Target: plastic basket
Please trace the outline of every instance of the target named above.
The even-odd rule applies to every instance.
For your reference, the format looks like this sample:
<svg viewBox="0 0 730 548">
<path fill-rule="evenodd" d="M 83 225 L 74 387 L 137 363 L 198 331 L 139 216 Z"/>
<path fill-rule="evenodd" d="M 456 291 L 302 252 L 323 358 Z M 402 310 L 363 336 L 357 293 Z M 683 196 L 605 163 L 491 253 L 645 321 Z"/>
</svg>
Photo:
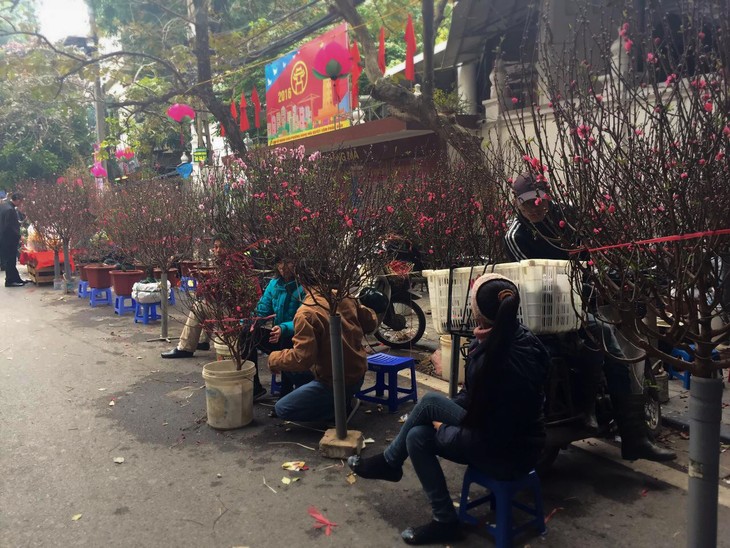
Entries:
<svg viewBox="0 0 730 548">
<path fill-rule="evenodd" d="M 531 259 L 520 262 L 519 290 L 521 299 L 520 312 L 520 318 L 523 324 L 536 334 L 558 333 L 577 330 L 580 326 L 580 319 L 574 308 L 574 303 L 581 303 L 581 294 L 571 285 L 570 266 L 568 261 L 540 259 Z"/>
<path fill-rule="evenodd" d="M 446 334 L 452 331 L 471 331 L 476 324 L 471 311 L 471 288 L 475 280 L 485 272 L 493 272 L 501 274 L 514 281 L 520 291 L 521 304 L 518 316 L 524 325 L 537 334 L 557 333 L 576 330 L 580 324 L 580 319 L 574 311 L 570 293 L 574 292 L 570 282 L 569 261 L 535 259 L 518 262 L 457 268 L 453 270 L 451 288 L 451 323 L 448 322 L 449 288 L 449 270 L 427 270 L 422 273 L 427 278 L 434 330 L 439 334 Z M 576 302 L 580 302 L 580 294 L 575 291 Z"/>
</svg>

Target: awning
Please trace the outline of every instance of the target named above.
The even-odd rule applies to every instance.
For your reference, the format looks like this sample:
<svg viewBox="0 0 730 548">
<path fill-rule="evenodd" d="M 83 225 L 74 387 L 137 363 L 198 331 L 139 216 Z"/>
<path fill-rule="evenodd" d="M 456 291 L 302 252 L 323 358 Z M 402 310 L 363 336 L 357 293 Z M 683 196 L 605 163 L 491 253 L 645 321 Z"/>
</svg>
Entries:
<svg viewBox="0 0 730 548">
<path fill-rule="evenodd" d="M 528 0 L 501 1 L 489 0 L 459 0 L 454 6 L 448 40 L 441 67 L 446 68 L 479 60 L 484 50 L 485 44 L 491 38 L 502 35 L 524 17 L 528 8 Z"/>
</svg>

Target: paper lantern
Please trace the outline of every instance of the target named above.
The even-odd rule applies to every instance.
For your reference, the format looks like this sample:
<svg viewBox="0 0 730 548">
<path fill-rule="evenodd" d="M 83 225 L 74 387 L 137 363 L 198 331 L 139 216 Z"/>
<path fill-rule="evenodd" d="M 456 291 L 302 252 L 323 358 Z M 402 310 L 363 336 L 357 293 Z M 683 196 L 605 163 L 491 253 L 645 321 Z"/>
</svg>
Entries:
<svg viewBox="0 0 730 548">
<path fill-rule="evenodd" d="M 313 65 L 312 70 L 316 77 L 320 79 L 331 79 L 333 80 L 345 78 L 350 73 L 352 65 L 351 53 L 344 47 L 338 43 L 334 42 L 330 42 L 320 49 L 316 54 Z"/>
<path fill-rule="evenodd" d="M 90 171 L 93 176 L 96 177 L 105 177 L 108 175 L 107 171 L 104 167 L 101 162 L 95 162 Z"/>
<path fill-rule="evenodd" d="M 180 123 L 193 120 L 195 117 L 195 110 L 191 106 L 184 104 L 180 104 L 176 103 L 169 107 L 167 111 L 167 115 L 176 122 Z"/>
</svg>

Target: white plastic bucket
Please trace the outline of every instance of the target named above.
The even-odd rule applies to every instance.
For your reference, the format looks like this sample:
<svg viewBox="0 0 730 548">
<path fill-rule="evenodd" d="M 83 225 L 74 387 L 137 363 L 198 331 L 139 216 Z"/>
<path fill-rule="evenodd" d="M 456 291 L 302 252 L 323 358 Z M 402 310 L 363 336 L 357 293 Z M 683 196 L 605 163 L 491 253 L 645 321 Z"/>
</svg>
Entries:
<svg viewBox="0 0 730 548">
<path fill-rule="evenodd" d="M 213 342 L 214 348 L 216 352 L 216 356 L 218 361 L 225 360 L 231 360 L 232 356 L 229 348 L 218 339 L 214 339 Z"/>
<path fill-rule="evenodd" d="M 255 366 L 253 362 L 249 361 L 244 362 L 241 370 L 237 372 L 234 360 L 222 360 L 205 364 L 202 373 L 206 386 L 207 421 L 210 426 L 217 429 L 230 429 L 239 428 L 248 424 L 253 421 L 253 380 L 255 372 Z"/>
<path fill-rule="evenodd" d="M 441 360 L 442 368 L 442 378 L 448 381 L 450 379 L 451 367 L 451 358 L 452 340 L 450 335 L 442 335 L 440 338 Z M 459 358 L 458 365 L 459 369 L 458 380 L 458 384 L 463 384 L 465 376 L 465 358 L 459 351 Z"/>
</svg>

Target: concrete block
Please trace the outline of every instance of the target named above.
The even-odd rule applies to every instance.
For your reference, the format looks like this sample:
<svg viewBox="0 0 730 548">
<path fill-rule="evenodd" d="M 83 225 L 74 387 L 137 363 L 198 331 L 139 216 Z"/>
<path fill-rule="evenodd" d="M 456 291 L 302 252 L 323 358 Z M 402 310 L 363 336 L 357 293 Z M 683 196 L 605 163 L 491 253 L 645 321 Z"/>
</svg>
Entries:
<svg viewBox="0 0 730 548">
<path fill-rule="evenodd" d="M 336 429 L 332 428 L 327 430 L 320 441 L 319 446 L 320 451 L 324 457 L 335 459 L 345 459 L 355 454 L 359 455 L 364 446 L 364 438 L 362 432 L 354 430 L 348 430 L 346 438 L 341 440 L 337 438 Z"/>
</svg>

